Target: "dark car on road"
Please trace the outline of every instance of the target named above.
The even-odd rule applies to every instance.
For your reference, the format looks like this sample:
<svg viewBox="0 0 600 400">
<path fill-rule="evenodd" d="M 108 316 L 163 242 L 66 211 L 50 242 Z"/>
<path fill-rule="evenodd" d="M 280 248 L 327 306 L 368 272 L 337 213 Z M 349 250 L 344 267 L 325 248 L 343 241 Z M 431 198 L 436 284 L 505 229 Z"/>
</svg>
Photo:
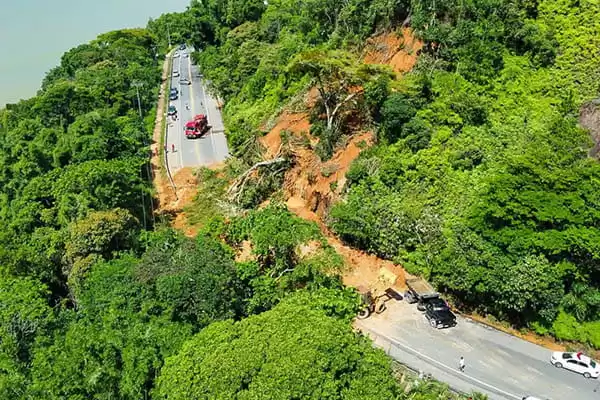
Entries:
<svg viewBox="0 0 600 400">
<path fill-rule="evenodd" d="M 169 98 L 171 100 L 177 100 L 178 98 L 178 91 L 171 90 Z"/>
<path fill-rule="evenodd" d="M 177 114 L 177 110 L 175 106 L 171 105 L 170 105 L 168 109 L 168 114 L 169 116 L 173 116 Z"/>
<path fill-rule="evenodd" d="M 429 322 L 432 327 L 440 329 L 441 328 L 452 327 L 456 325 L 456 317 L 450 309 L 447 304 L 443 299 L 439 298 L 432 298 L 434 299 L 427 300 L 424 305 L 425 310 L 425 315 Z"/>
</svg>

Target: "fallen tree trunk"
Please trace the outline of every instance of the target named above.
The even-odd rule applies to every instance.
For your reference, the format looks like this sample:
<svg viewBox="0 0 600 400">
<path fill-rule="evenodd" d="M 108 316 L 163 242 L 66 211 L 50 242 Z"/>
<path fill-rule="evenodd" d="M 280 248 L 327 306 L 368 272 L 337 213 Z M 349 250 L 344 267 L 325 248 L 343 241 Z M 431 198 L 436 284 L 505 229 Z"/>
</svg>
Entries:
<svg viewBox="0 0 600 400">
<path fill-rule="evenodd" d="M 229 188 L 227 192 L 228 198 L 233 201 L 237 201 L 243 192 L 244 187 L 253 172 L 259 170 L 257 169 L 268 167 L 272 165 L 283 163 L 287 161 L 287 159 L 283 157 L 278 157 L 273 159 L 259 162 L 255 164 L 236 179 Z"/>
</svg>

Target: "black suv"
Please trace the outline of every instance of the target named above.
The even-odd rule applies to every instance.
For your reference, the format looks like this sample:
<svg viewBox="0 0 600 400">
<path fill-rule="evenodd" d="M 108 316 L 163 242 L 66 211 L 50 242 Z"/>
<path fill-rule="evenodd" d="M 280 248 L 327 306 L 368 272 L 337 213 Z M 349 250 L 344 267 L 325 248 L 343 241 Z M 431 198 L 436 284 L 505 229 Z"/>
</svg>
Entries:
<svg viewBox="0 0 600 400">
<path fill-rule="evenodd" d="M 456 316 L 452 312 L 445 301 L 440 298 L 435 298 L 426 301 L 424 305 L 425 310 L 425 315 L 429 322 L 432 327 L 440 329 L 441 328 L 452 327 L 456 325 Z"/>
</svg>

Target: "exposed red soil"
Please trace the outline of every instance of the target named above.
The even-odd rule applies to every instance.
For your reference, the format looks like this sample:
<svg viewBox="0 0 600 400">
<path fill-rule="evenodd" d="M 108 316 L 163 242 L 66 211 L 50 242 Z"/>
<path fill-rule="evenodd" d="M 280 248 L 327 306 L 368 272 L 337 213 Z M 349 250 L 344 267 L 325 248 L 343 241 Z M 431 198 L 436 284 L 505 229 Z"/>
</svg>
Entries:
<svg viewBox="0 0 600 400">
<path fill-rule="evenodd" d="M 197 193 L 198 185 L 198 179 L 194 174 L 192 168 L 187 167 L 178 171 L 173 178 L 174 181 L 177 188 L 177 198 L 173 198 L 171 202 L 165 205 L 164 210 L 175 218 L 172 221 L 172 226 L 177 229 L 183 231 L 186 236 L 192 237 L 196 236 L 198 227 L 188 225 L 186 215 L 184 211 L 185 207 L 193 203 L 193 201 Z"/>
<path fill-rule="evenodd" d="M 281 132 L 286 131 L 291 135 L 290 148 L 294 156 L 295 164 L 285 175 L 284 190 L 288 208 L 302 218 L 313 221 L 318 224 L 331 246 L 344 258 L 347 268 L 342 278 L 347 286 L 374 288 L 384 284 L 401 289 L 404 285 L 404 273 L 401 267 L 390 262 L 351 248 L 345 245 L 330 232 L 323 221 L 331 205 L 339 199 L 339 195 L 346 181 L 345 175 L 354 159 L 373 142 L 372 132 L 361 132 L 350 138 L 347 145 L 336 152 L 330 161 L 322 162 L 306 144 L 306 137 L 313 147 L 319 140 L 309 135 L 310 126 L 307 113 L 295 113 L 285 112 L 280 115 L 274 128 L 260 140 L 265 147 L 267 159 L 276 155 L 282 145 Z M 382 284 L 382 278 L 387 278 L 386 282 Z"/>
<path fill-rule="evenodd" d="M 287 131 L 295 140 L 289 141 L 295 160 L 295 166 L 285 174 L 284 191 L 289 209 L 301 217 L 316 222 L 324 233 L 330 245 L 336 249 L 344 258 L 348 267 L 343 277 L 346 284 L 351 286 L 373 288 L 381 285 L 382 278 L 387 278 L 388 283 L 402 289 L 405 284 L 405 273 L 401 266 L 346 246 L 329 231 L 323 222 L 331 206 L 337 201 L 346 181 L 345 176 L 351 164 L 362 150 L 372 145 L 374 138 L 372 132 L 360 131 L 350 137 L 346 145 L 337 151 L 330 161 L 322 162 L 311 149 L 318 143 L 318 139 L 309 135 L 310 126 L 308 113 L 295 113 L 284 111 L 278 118 L 274 127 L 260 140 L 266 149 L 266 158 L 275 157 L 282 145 L 281 133 Z M 368 63 L 389 64 L 396 73 L 406 72 L 413 68 L 417 60 L 418 52 L 422 47 L 422 43 L 413 36 L 410 29 L 403 29 L 399 34 L 395 32 L 387 33 L 374 37 L 368 41 L 364 61 Z M 312 109 L 318 98 L 318 91 L 313 87 L 306 95 L 304 101 L 307 109 Z"/>
<path fill-rule="evenodd" d="M 235 259 L 236 262 L 241 262 L 252 261 L 256 259 L 256 256 L 251 252 L 253 251 L 251 242 L 247 240 L 243 240 L 241 244 L 240 248 L 237 253 Z"/>
<path fill-rule="evenodd" d="M 395 72 L 402 73 L 409 71 L 414 67 L 417 61 L 419 52 L 424 44 L 414 36 L 410 28 L 405 28 L 400 32 L 389 32 L 372 38 L 367 41 L 366 52 L 364 59 L 365 63 L 376 64 L 385 64 L 390 65 Z"/>
<path fill-rule="evenodd" d="M 288 208 L 301 218 L 317 223 L 330 245 L 344 258 L 347 268 L 343 275 L 344 284 L 348 286 L 380 290 L 386 287 L 392 287 L 403 292 L 406 288 L 405 280 L 411 276 L 399 265 L 345 245 L 329 230 L 324 222 L 330 206 L 339 199 L 339 194 L 346 181 L 345 175 L 352 161 L 373 142 L 372 132 L 359 132 L 351 137 L 347 145 L 335 153 L 331 160 L 323 162 L 308 148 L 297 145 L 291 146 L 296 162 L 293 168 L 286 173 L 284 188 Z M 412 69 L 417 61 L 419 51 L 424 44 L 413 36 L 410 29 L 403 29 L 400 35 L 393 32 L 380 35 L 369 40 L 364 60 L 368 63 L 389 64 L 395 72 L 402 74 Z M 319 140 L 308 135 L 310 125 L 307 113 L 297 113 L 283 112 L 276 121 L 276 126 L 260 140 L 266 148 L 266 158 L 274 157 L 282 146 L 281 132 L 285 130 L 298 139 L 305 135 L 313 147 Z M 528 332 L 522 332 L 499 324 L 477 315 L 465 315 L 470 318 L 510 334 L 554 350 L 565 351 L 565 346 L 548 337 L 544 337 Z M 305 104 L 310 110 L 317 98 L 318 92 L 314 88 L 305 96 Z"/>
</svg>

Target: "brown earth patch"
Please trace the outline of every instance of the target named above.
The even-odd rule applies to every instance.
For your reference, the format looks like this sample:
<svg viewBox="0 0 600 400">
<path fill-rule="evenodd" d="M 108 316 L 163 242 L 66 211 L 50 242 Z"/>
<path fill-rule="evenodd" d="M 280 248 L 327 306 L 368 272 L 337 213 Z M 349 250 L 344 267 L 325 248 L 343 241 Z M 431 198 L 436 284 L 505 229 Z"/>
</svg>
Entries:
<svg viewBox="0 0 600 400">
<path fill-rule="evenodd" d="M 186 167 L 178 171 L 173 177 L 177 190 L 177 198 L 173 195 L 168 197 L 169 202 L 163 203 L 161 211 L 172 216 L 172 226 L 176 229 L 183 231 L 187 236 L 192 237 L 196 236 L 198 227 L 191 226 L 187 223 L 187 219 L 184 208 L 192 204 L 197 192 L 198 184 L 198 180 L 194 173 L 192 168 Z"/>
<path fill-rule="evenodd" d="M 255 255 L 252 252 L 252 243 L 247 240 L 243 240 L 239 248 L 237 251 L 235 259 L 236 262 L 243 262 L 252 261 L 256 259 Z"/>
<path fill-rule="evenodd" d="M 344 282 L 347 286 L 374 288 L 381 286 L 382 276 L 394 276 L 390 285 L 400 290 L 404 287 L 404 273 L 401 267 L 389 261 L 383 260 L 359 250 L 352 249 L 341 242 L 327 227 L 323 221 L 331 205 L 338 200 L 346 180 L 345 176 L 353 160 L 366 148 L 372 144 L 374 138 L 372 132 L 363 132 L 349 138 L 347 145 L 339 149 L 330 160 L 322 162 L 311 149 L 319 140 L 309 135 L 310 126 L 307 113 L 294 113 L 284 112 L 278 119 L 275 127 L 260 141 L 266 147 L 267 158 L 273 157 L 278 151 L 282 143 L 281 132 L 285 130 L 291 135 L 290 146 L 295 162 L 294 167 L 285 174 L 284 191 L 288 208 L 301 218 L 317 223 L 330 245 L 343 257 L 348 268 L 343 275 Z"/>
<path fill-rule="evenodd" d="M 422 42 L 414 36 L 411 28 L 404 28 L 399 32 L 391 32 L 382 34 L 371 38 L 367 41 L 366 52 L 364 59 L 365 62 L 371 64 L 389 64 L 396 73 L 404 73 L 411 70 L 417 62 L 419 52 L 423 46 Z"/>
</svg>

